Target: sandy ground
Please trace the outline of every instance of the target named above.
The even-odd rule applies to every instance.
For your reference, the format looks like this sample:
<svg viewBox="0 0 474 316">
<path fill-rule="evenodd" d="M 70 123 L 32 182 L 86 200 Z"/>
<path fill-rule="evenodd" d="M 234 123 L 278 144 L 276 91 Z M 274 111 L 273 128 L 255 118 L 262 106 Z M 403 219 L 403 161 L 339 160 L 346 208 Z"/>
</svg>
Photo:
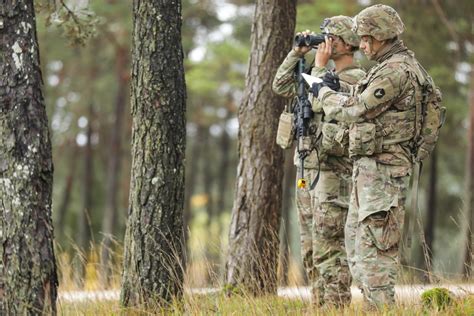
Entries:
<svg viewBox="0 0 474 316">
<path fill-rule="evenodd" d="M 439 284 L 441 285 L 400 285 L 395 287 L 397 301 L 410 302 L 416 302 L 420 300 L 420 295 L 426 290 L 436 287 L 441 287 L 446 288 L 452 292 L 455 296 L 462 296 L 470 294 L 474 294 L 474 284 L 448 285 Z M 298 288 L 281 288 L 277 291 L 279 296 L 293 298 L 299 298 L 305 300 L 310 300 L 310 291 L 309 287 L 300 287 Z M 362 295 L 360 290 L 356 287 L 351 287 L 352 301 L 357 301 L 362 300 Z"/>
<path fill-rule="evenodd" d="M 470 294 L 474 294 L 474 284 L 446 285 L 404 285 L 396 286 L 396 293 L 397 301 L 410 302 L 414 302 L 418 301 L 422 292 L 433 287 L 443 287 L 448 289 L 457 296 L 462 296 Z M 109 300 L 118 300 L 120 293 L 118 290 L 112 290 L 108 291 L 82 291 L 60 292 L 59 295 L 59 300 L 62 302 L 77 302 L 86 301 Z M 290 287 L 286 288 L 278 288 L 278 296 L 306 300 L 310 300 L 310 291 L 309 287 Z M 351 289 L 353 301 L 357 301 L 362 300 L 362 296 L 360 290 L 353 286 Z M 190 292 L 202 294 L 216 292 L 218 289 L 191 289 Z"/>
</svg>

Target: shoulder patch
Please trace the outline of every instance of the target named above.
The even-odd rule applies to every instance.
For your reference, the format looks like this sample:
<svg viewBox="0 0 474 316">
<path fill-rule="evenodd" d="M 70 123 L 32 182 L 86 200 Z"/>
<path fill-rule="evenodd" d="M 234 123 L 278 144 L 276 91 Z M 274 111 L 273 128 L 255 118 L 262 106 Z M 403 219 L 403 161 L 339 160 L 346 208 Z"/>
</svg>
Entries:
<svg viewBox="0 0 474 316">
<path fill-rule="evenodd" d="M 374 96 L 379 99 L 383 97 L 385 94 L 385 90 L 383 88 L 379 88 L 374 91 Z"/>
<path fill-rule="evenodd" d="M 369 83 L 368 84 L 365 89 L 360 96 L 366 106 L 367 110 L 371 110 L 375 109 L 378 105 L 382 104 L 390 100 L 396 96 L 398 92 L 398 88 L 392 82 L 391 78 L 387 77 L 382 78 L 380 77 Z"/>
</svg>

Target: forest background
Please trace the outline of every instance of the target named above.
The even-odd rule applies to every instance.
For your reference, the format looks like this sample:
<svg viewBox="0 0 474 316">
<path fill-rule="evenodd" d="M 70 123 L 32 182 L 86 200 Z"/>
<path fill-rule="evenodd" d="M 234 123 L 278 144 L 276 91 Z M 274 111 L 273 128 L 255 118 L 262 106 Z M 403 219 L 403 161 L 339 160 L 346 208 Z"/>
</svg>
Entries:
<svg viewBox="0 0 474 316">
<path fill-rule="evenodd" d="M 62 19 L 43 12 L 38 15 L 38 33 L 45 88 L 45 97 L 52 138 L 54 166 L 53 214 L 61 285 L 97 289 L 107 284 L 99 277 L 109 273 L 113 277 L 112 284 L 118 286 L 121 272 L 123 238 L 128 208 L 131 161 L 130 69 L 132 34 L 132 1 L 108 0 L 90 2 L 81 0 L 68 7 L 84 20 L 61 27 Z M 185 219 L 188 230 L 188 262 L 187 285 L 193 287 L 215 286 L 221 278 L 227 248 L 228 230 L 233 202 L 237 162 L 238 108 L 242 97 L 250 48 L 251 24 L 254 6 L 252 1 L 196 0 L 183 0 L 183 39 L 187 93 L 187 128 Z M 432 269 L 438 277 L 457 280 L 463 276 L 469 235 L 468 226 L 472 217 L 472 167 L 468 154 L 473 145 L 469 127 L 469 113 L 474 113 L 474 84 L 472 66 L 474 55 L 474 3 L 469 0 L 450 1 L 432 0 L 379 1 L 393 6 L 400 14 L 407 27 L 402 39 L 427 69 L 441 88 L 448 115 L 436 152 L 424 166 L 419 195 L 421 228 L 417 229 L 414 245 L 406 256 L 414 276 L 419 269 Z M 305 283 L 299 251 L 299 232 L 294 202 L 295 172 L 292 150 L 287 150 L 283 168 L 285 173 L 281 237 L 280 284 L 300 285 Z M 352 16 L 374 1 L 333 0 L 329 1 L 298 1 L 296 31 L 308 29 L 317 32 L 324 18 L 342 14 Z M 431 248 L 432 264 L 427 266 L 421 243 Z M 85 275 L 73 267 L 86 263 Z M 370 66 L 360 53 L 358 60 L 365 68 Z"/>
</svg>

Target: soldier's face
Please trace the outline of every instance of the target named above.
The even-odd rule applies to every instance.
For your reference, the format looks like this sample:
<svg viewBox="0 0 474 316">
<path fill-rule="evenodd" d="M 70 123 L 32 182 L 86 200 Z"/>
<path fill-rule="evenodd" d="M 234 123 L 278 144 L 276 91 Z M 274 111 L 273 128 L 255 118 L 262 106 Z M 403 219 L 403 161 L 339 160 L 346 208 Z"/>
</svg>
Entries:
<svg viewBox="0 0 474 316">
<path fill-rule="evenodd" d="M 365 35 L 361 36 L 360 47 L 359 45 L 360 51 L 361 49 L 370 61 L 376 54 L 380 49 L 383 44 L 383 42 L 377 40 L 371 36 Z"/>
<path fill-rule="evenodd" d="M 350 46 L 346 45 L 344 41 L 339 36 L 331 35 L 330 35 L 332 39 L 332 57 L 335 57 L 348 52 L 349 50 L 350 52 Z"/>
</svg>

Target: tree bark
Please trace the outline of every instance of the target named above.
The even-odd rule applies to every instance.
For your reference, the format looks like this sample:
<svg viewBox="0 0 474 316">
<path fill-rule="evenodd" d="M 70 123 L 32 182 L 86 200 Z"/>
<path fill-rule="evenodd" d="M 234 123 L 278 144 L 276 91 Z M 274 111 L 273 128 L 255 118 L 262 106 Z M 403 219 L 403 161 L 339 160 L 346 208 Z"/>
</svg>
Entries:
<svg viewBox="0 0 474 316">
<path fill-rule="evenodd" d="M 279 243 L 278 236 L 282 203 L 283 151 L 276 144 L 275 140 L 279 114 L 283 109 L 285 100 L 272 93 L 272 82 L 277 69 L 290 49 L 294 31 L 296 11 L 296 1 L 286 0 L 267 1 L 257 0 L 252 28 L 250 60 L 246 78 L 246 87 L 242 103 L 239 109 L 239 156 L 234 203 L 231 220 L 229 236 L 229 251 L 226 264 L 226 282 L 229 286 L 247 290 L 254 294 L 277 293 L 277 268 Z"/>
<path fill-rule="evenodd" d="M 53 177 L 53 167 L 51 146 L 42 88 L 42 84 L 33 0 L 2 1 L 0 9 L 0 214 L 1 218 L 0 237 L 0 315 L 56 314 L 57 278 L 53 241 L 51 201 Z"/>
<path fill-rule="evenodd" d="M 133 122 L 132 145 L 132 170 L 130 196 L 129 215 L 125 240 L 125 253 L 122 283 L 121 304 L 125 306 L 143 305 L 164 306 L 176 299 L 181 299 L 183 292 L 183 280 L 185 268 L 184 251 L 183 215 L 184 201 L 184 163 L 186 134 L 185 115 L 185 102 L 186 96 L 181 38 L 181 1 L 145 0 L 134 0 L 133 6 L 132 97 L 131 101 Z"/>
</svg>

